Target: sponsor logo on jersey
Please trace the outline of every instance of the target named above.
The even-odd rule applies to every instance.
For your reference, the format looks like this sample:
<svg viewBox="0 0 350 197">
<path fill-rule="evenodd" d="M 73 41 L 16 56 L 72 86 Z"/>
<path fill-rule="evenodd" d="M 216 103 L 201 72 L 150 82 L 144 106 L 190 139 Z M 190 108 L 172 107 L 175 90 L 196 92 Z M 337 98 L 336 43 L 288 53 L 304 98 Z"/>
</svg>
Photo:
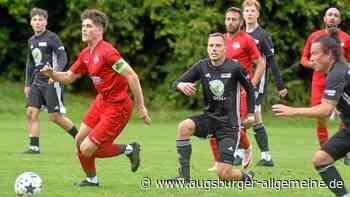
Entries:
<svg viewBox="0 0 350 197">
<path fill-rule="evenodd" d="M 222 73 L 221 76 L 221 78 L 231 78 L 232 74 L 230 73 Z"/>
<path fill-rule="evenodd" d="M 234 42 L 232 46 L 233 48 L 234 49 L 239 49 L 240 47 L 240 43 L 239 42 L 235 42 L 235 44 Z"/>
<path fill-rule="evenodd" d="M 211 78 L 211 77 L 210 73 L 206 73 L 205 76 L 207 78 Z"/>
<path fill-rule="evenodd" d="M 40 65 L 42 60 L 42 54 L 40 49 L 38 48 L 34 48 L 32 51 L 32 55 L 35 65 L 36 66 Z"/>
<path fill-rule="evenodd" d="M 96 55 L 93 60 L 93 62 L 94 64 L 98 64 L 99 62 L 99 57 Z"/>
<path fill-rule="evenodd" d="M 327 96 L 335 96 L 336 92 L 336 90 L 326 90 L 324 91 Z"/>
<path fill-rule="evenodd" d="M 95 85 L 98 85 L 102 83 L 103 82 L 101 78 L 98 76 L 90 76 L 91 79 Z"/>
<path fill-rule="evenodd" d="M 215 100 L 225 100 L 226 98 L 222 96 L 224 92 L 224 85 L 222 81 L 218 80 L 214 80 L 209 82 L 209 88 L 212 93 L 212 94 L 216 95 L 212 98 Z"/>
<path fill-rule="evenodd" d="M 46 47 L 47 46 L 47 42 L 39 42 L 38 45 L 40 47 Z"/>
</svg>

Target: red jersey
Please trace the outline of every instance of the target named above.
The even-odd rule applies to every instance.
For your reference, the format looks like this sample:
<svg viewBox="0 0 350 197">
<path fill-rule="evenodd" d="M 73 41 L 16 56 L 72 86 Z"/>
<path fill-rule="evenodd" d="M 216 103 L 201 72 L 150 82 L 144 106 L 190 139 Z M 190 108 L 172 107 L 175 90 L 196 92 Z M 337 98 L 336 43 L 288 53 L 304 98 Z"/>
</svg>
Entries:
<svg viewBox="0 0 350 197">
<path fill-rule="evenodd" d="M 248 34 L 244 32 L 240 31 L 233 37 L 231 37 L 229 33 L 225 33 L 224 35 L 226 42 L 227 49 L 226 50 L 226 58 L 231 59 L 237 60 L 240 64 L 244 65 L 249 76 L 251 79 L 253 76 L 253 60 L 260 58 L 260 53 L 253 38 Z"/>
<path fill-rule="evenodd" d="M 90 52 L 88 47 L 83 49 L 75 63 L 71 66 L 70 71 L 77 74 L 85 75 L 89 75 L 98 93 L 97 98 L 100 98 L 105 101 L 110 102 L 122 102 L 129 98 L 128 93 L 128 82 L 126 78 L 120 74 L 115 71 L 111 66 L 122 58 L 118 51 L 109 43 L 105 41 L 101 40 L 97 44 L 95 48 Z"/>
<path fill-rule="evenodd" d="M 327 31 L 324 29 L 312 33 L 308 38 L 306 42 L 303 50 L 303 54 L 301 60 L 301 64 L 305 66 L 306 66 L 311 56 L 311 46 L 313 41 L 322 36 L 328 35 Z M 350 36 L 344 32 L 340 30 L 338 30 L 339 38 L 340 39 L 343 50 L 343 54 L 348 63 L 349 61 L 350 63 Z M 321 72 L 317 71 L 313 71 L 313 77 L 312 79 L 314 84 L 324 85 L 325 83 L 325 74 Z"/>
</svg>

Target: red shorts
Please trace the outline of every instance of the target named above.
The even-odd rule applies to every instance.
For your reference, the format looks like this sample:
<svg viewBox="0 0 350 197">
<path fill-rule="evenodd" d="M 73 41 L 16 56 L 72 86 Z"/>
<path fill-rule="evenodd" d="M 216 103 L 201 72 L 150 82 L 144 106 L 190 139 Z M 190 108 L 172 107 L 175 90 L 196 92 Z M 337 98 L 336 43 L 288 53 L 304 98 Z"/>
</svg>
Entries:
<svg viewBox="0 0 350 197">
<path fill-rule="evenodd" d="M 122 130 L 126 125 L 131 116 L 132 112 L 132 103 L 131 99 L 127 99 L 124 103 L 108 103 L 102 100 L 103 99 L 96 98 L 92 103 L 85 116 L 83 122 L 88 126 L 93 129 L 88 136 L 90 140 L 98 146 L 104 143 L 112 143 L 116 137 L 120 134 Z"/>
<path fill-rule="evenodd" d="M 320 104 L 324 93 L 325 88 L 325 84 L 321 84 L 317 83 L 319 84 L 313 82 L 312 84 L 311 93 L 311 105 L 314 106 Z"/>
</svg>

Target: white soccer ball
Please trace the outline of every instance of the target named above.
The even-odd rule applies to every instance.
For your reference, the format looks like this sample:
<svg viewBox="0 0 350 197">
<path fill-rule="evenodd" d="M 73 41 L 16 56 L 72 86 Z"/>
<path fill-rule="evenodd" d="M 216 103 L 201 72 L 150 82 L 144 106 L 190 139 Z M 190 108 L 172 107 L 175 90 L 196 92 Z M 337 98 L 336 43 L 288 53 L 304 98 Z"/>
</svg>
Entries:
<svg viewBox="0 0 350 197">
<path fill-rule="evenodd" d="M 42 179 L 36 173 L 32 172 L 25 172 L 18 176 L 18 177 L 15 182 L 14 189 L 15 187 L 15 191 L 18 196 L 31 196 L 37 194 L 39 194 L 42 190 Z"/>
</svg>

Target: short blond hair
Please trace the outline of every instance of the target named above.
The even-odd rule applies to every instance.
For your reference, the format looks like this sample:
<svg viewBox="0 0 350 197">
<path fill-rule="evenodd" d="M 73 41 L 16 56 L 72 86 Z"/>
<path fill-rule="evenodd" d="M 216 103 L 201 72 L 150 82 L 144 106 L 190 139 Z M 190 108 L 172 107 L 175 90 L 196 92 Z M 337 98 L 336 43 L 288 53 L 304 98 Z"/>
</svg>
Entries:
<svg viewBox="0 0 350 197">
<path fill-rule="evenodd" d="M 248 6 L 255 6 L 260 13 L 261 7 L 260 3 L 256 0 L 244 0 L 243 4 L 242 2 L 242 7 L 243 9 Z"/>
</svg>

